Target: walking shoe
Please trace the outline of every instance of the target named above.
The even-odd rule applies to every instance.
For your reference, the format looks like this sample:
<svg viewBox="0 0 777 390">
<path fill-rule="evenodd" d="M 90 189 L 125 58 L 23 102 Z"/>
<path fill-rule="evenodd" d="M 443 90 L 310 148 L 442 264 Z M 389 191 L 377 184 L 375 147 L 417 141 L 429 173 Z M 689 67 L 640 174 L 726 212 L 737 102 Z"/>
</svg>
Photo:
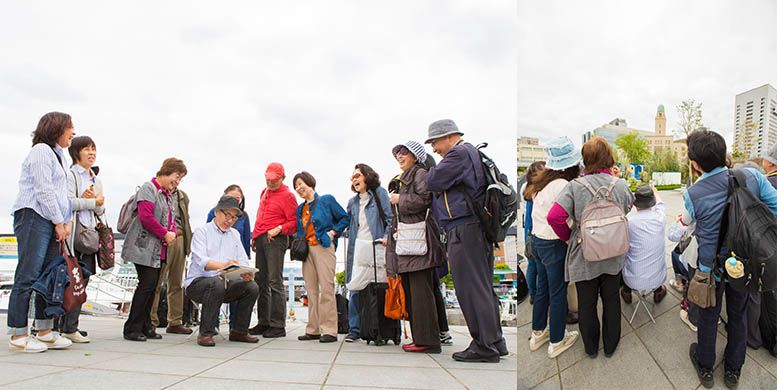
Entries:
<svg viewBox="0 0 777 390">
<path fill-rule="evenodd" d="M 550 343 L 548 349 L 548 357 L 552 359 L 558 356 L 566 350 L 573 346 L 576 341 L 578 337 L 578 331 L 565 331 L 564 339 L 557 343 Z"/>
<path fill-rule="evenodd" d="M 579 317 L 577 312 L 568 311 L 568 313 L 566 319 L 566 323 L 569 324 L 575 324 L 579 322 Z"/>
<path fill-rule="evenodd" d="M 500 357 L 498 355 L 490 356 L 484 356 L 472 351 L 468 350 L 457 352 L 452 355 L 452 358 L 457 361 L 464 362 L 478 362 L 497 363 L 500 361 Z"/>
<path fill-rule="evenodd" d="M 680 293 L 683 293 L 685 289 L 685 284 L 682 279 L 676 279 L 670 283 L 670 287 L 671 287 L 675 290 Z"/>
<path fill-rule="evenodd" d="M 285 337 L 286 335 L 285 328 L 279 328 L 271 327 L 261 334 L 265 338 L 274 338 Z"/>
<path fill-rule="evenodd" d="M 146 332 L 143 332 L 143 333 L 148 340 L 158 339 L 162 339 L 162 336 L 154 331 L 150 331 Z"/>
<path fill-rule="evenodd" d="M 660 303 L 664 298 L 667 294 L 667 290 L 665 286 L 661 285 L 660 290 L 656 292 L 655 290 L 653 293 L 653 297 L 654 303 Z"/>
<path fill-rule="evenodd" d="M 183 334 L 187 335 L 192 333 L 194 331 L 190 328 L 186 327 L 182 325 L 171 325 L 166 327 L 166 333 L 171 334 Z"/>
<path fill-rule="evenodd" d="M 420 353 L 437 354 L 441 353 L 441 347 L 418 346 L 413 343 L 409 344 L 406 344 L 401 347 L 405 352 L 416 353 Z"/>
<path fill-rule="evenodd" d="M 328 335 L 324 334 L 326 335 L 322 335 L 319 340 L 320 343 L 329 343 L 338 341 L 336 336 Z"/>
<path fill-rule="evenodd" d="M 691 343 L 689 353 L 691 361 L 703 386 L 706 388 L 712 388 L 714 385 L 714 379 L 712 370 L 704 369 L 700 367 L 698 362 L 696 356 L 697 343 Z"/>
<path fill-rule="evenodd" d="M 259 337 L 252 336 L 247 333 L 245 333 L 234 331 L 230 331 L 229 336 L 229 341 L 249 343 L 257 343 L 259 339 L 257 338 Z"/>
<path fill-rule="evenodd" d="M 626 292 L 622 287 L 620 290 L 620 294 L 623 299 L 625 303 L 630 304 L 632 303 L 632 296 L 631 292 Z"/>
<path fill-rule="evenodd" d="M 444 331 L 446 332 L 440 332 L 440 341 L 442 345 L 453 345 L 452 337 L 449 331 Z"/>
<path fill-rule="evenodd" d="M 63 337 L 57 332 L 52 331 L 43 336 L 39 334 L 36 336 L 37 340 L 43 343 L 50 349 L 64 349 L 68 348 L 72 345 L 72 341 Z"/>
<path fill-rule="evenodd" d="M 740 375 L 740 371 L 727 368 L 725 368 L 724 378 L 724 382 L 727 388 L 732 389 L 736 389 L 738 386 L 738 380 Z"/>
<path fill-rule="evenodd" d="M 89 343 L 91 340 L 87 337 L 83 336 L 80 332 L 76 331 L 77 332 L 70 333 L 66 333 L 62 334 L 62 336 L 70 340 L 74 343 Z"/>
<path fill-rule="evenodd" d="M 140 333 L 129 333 L 123 335 L 124 339 L 131 341 L 136 341 L 143 342 L 147 341 L 147 338 L 144 334 Z"/>
<path fill-rule="evenodd" d="M 545 343 L 549 340 L 549 333 L 547 329 L 545 329 L 539 334 L 537 334 L 536 331 L 532 331 L 529 341 L 530 350 L 535 351 L 541 347 Z"/>
<path fill-rule="evenodd" d="M 301 341 L 305 341 L 316 340 L 320 339 L 321 335 L 305 334 L 304 335 L 298 336 L 298 340 Z"/>
<path fill-rule="evenodd" d="M 351 343 L 359 340 L 361 338 L 358 336 L 349 334 L 344 338 L 345 342 L 347 342 Z"/>
<path fill-rule="evenodd" d="M 215 343 L 212 336 L 202 335 L 198 335 L 197 341 L 198 345 L 207 347 L 211 347 L 215 346 Z"/>
<path fill-rule="evenodd" d="M 28 335 L 29 336 L 22 337 L 15 340 L 13 339 L 9 339 L 9 350 L 21 351 L 31 353 L 38 353 L 47 351 L 48 347 L 43 343 L 37 340 L 35 337 Z"/>
<path fill-rule="evenodd" d="M 261 335 L 265 332 L 271 328 L 267 325 L 263 325 L 257 324 L 257 325 L 253 327 L 248 329 L 249 334 L 254 335 Z"/>
<path fill-rule="evenodd" d="M 687 310 L 681 310 L 680 313 L 680 318 L 693 332 L 697 332 L 697 326 L 693 325 L 689 318 Z"/>
</svg>

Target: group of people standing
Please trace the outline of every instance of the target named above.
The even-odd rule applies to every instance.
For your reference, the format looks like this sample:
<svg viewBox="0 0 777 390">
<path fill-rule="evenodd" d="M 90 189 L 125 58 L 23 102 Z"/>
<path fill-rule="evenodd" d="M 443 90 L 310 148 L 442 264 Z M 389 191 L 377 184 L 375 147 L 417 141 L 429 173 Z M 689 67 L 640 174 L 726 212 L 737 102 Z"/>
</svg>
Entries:
<svg viewBox="0 0 777 390">
<path fill-rule="evenodd" d="M 716 287 L 716 303 L 703 309 L 687 299 L 688 285 L 695 271 L 710 272 L 718 258 L 727 256 L 727 249 L 718 245 L 720 226 L 728 194 L 729 167 L 725 141 L 718 133 L 702 129 L 688 136 L 688 157 L 698 180 L 684 194 L 684 210 L 676 216 L 667 234 L 664 204 L 655 188 L 649 185 L 638 186 L 633 193 L 619 174 L 610 144 L 602 137 L 593 137 L 578 150 L 567 136 L 552 140 L 546 147 L 547 161 L 533 163 L 528 170 L 522 195 L 526 203 L 524 224 L 528 263 L 526 276 L 533 306 L 529 347 L 533 352 L 549 341 L 548 358 L 556 358 L 581 338 L 587 356 L 597 358 L 601 337 L 605 356 L 610 358 L 615 352 L 621 337 L 621 298 L 630 305 L 633 291 L 643 300 L 651 293 L 654 303 L 661 302 L 666 295 L 666 260 L 664 236 L 679 244 L 671 251 L 675 279 L 669 285 L 683 294 L 680 317 L 697 334 L 698 340 L 690 346 L 689 356 L 704 387 L 712 387 L 718 319 L 724 292 L 727 300 L 727 343 L 724 360 L 724 380 L 729 389 L 737 386 L 745 356 L 745 345 L 757 348 L 758 313 L 752 314 L 760 304 L 760 294 L 742 292 L 730 287 L 728 278 L 724 273 Z M 623 254 L 604 259 L 586 259 L 582 244 L 587 210 L 595 201 L 601 210 L 605 199 L 626 216 L 634 206 L 634 211 L 620 228 L 627 233 L 628 246 Z M 748 189 L 777 216 L 777 191 L 770 180 L 755 168 L 744 167 Z M 568 300 L 568 285 L 574 283 L 580 332 L 566 330 L 567 317 L 572 305 Z M 777 146 L 763 159 L 770 178 L 777 176 Z M 600 322 L 597 307 L 599 298 L 603 308 Z M 615 246 L 618 236 L 609 237 Z M 608 223 L 618 223 L 619 219 L 611 219 Z M 696 259 L 696 269 L 689 263 Z"/>
<path fill-rule="evenodd" d="M 355 194 L 344 210 L 332 195 L 318 195 L 315 177 L 305 170 L 293 176 L 292 187 L 301 201 L 299 205 L 291 189 L 284 184 L 287 175 L 281 163 L 269 163 L 265 173 L 266 187 L 262 192 L 253 230 L 244 208 L 245 198 L 239 185 L 229 185 L 208 215 L 207 224 L 191 230 L 188 210 L 190 198 L 178 187 L 188 172 L 183 160 L 168 157 L 153 178 L 143 183 L 128 204 L 132 214 L 122 250 L 122 259 L 134 264 L 139 278 L 123 333 L 125 339 L 133 341 L 159 340 L 157 306 L 165 284 L 167 297 L 167 333 L 192 334 L 182 321 L 184 296 L 201 305 L 201 320 L 197 343 L 203 346 L 215 346 L 221 304 L 229 303 L 230 341 L 256 343 L 259 335 L 266 338 L 285 337 L 286 303 L 282 274 L 285 254 L 294 240 L 304 240 L 309 252 L 301 267 L 309 300 L 309 320 L 300 341 L 317 340 L 323 343 L 337 341 L 337 310 L 335 300 L 335 268 L 338 239 L 347 235 L 346 277 L 349 283 L 366 271 L 364 265 L 376 260 L 376 248 L 386 255 L 369 273 L 401 275 L 414 342 L 402 346 L 406 352 L 441 353 L 441 344 L 451 344 L 440 287 L 449 259 L 457 294 L 473 340 L 468 348 L 453 355 L 456 360 L 496 362 L 508 353 L 500 327 L 497 298 L 491 285 L 494 264 L 492 250 L 475 215 L 465 201 L 465 196 L 477 197 L 486 190 L 486 180 L 476 148 L 465 141 L 453 120 L 441 120 L 430 125 L 428 143 L 443 159 L 437 166 L 422 144 L 411 140 L 390 150 L 402 171 L 383 189 L 378 173 L 366 164 L 356 164 L 349 182 Z M 103 189 L 94 166 L 97 148 L 91 137 L 75 137 L 70 115 L 54 112 L 44 115 L 33 135 L 33 147 L 22 167 L 19 195 L 13 209 L 14 229 L 19 245 L 19 260 L 12 292 L 8 320 L 11 347 L 31 353 L 90 341 L 85 331 L 78 329 L 78 309 L 65 314 L 47 309 L 43 294 L 36 289 L 34 337 L 26 326 L 31 293 L 61 252 L 65 241 L 74 242 L 72 221 L 91 227 L 105 214 Z M 395 234 L 399 223 L 411 224 L 426 221 L 426 255 L 397 255 Z M 348 342 L 359 341 L 358 289 L 351 289 Z M 96 273 L 94 254 L 75 253 L 85 269 Z M 220 271 L 234 265 L 255 268 L 259 271 L 225 275 Z M 249 328 L 253 306 L 257 308 L 258 324 Z M 73 163 L 68 171 L 63 150 L 70 152 Z M 255 263 L 248 264 L 252 251 L 256 252 Z M 191 258 L 188 272 L 184 271 L 187 255 Z"/>
</svg>

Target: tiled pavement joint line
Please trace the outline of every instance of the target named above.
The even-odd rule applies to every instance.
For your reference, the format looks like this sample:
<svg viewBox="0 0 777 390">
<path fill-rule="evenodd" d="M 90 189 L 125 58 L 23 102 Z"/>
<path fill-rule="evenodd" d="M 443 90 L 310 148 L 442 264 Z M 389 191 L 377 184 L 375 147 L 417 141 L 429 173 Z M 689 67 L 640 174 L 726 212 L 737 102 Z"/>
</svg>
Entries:
<svg viewBox="0 0 777 390">
<path fill-rule="evenodd" d="M 63 369 L 56 371 L 47 373 L 37 376 L 6 383 L 0 386 L 5 386 L 20 383 L 31 380 L 40 378 L 45 377 L 49 375 L 60 373 L 67 370 L 67 368 L 60 366 L 41 365 L 43 366 L 61 368 Z M 3 362 L 6 363 L 15 364 L 29 366 L 29 363 Z"/>
<path fill-rule="evenodd" d="M 450 376 L 457 382 L 462 385 L 465 389 L 471 389 L 457 377 L 454 375 L 436 359 L 433 358 L 427 354 L 426 355 L 427 357 L 433 361 L 444 371 Z M 452 355 L 451 358 L 452 360 Z"/>
<path fill-rule="evenodd" d="M 343 346 L 343 344 L 346 342 L 343 340 L 339 342 L 339 346 L 335 355 L 331 362 L 323 381 L 321 384 L 320 389 L 323 390 L 333 369 L 339 355 L 342 350 Z"/>
<path fill-rule="evenodd" d="M 635 329 L 633 332 L 636 337 L 645 349 L 650 357 L 654 362 L 660 371 L 667 381 L 672 387 L 673 389 L 677 388 L 670 378 L 669 378 L 664 369 L 653 354 L 648 346 L 640 336 L 638 332 Z M 669 311 L 666 312 L 662 314 L 670 313 Z M 673 307 L 668 310 L 673 310 L 674 306 Z M 651 321 L 647 323 L 652 323 Z"/>
</svg>

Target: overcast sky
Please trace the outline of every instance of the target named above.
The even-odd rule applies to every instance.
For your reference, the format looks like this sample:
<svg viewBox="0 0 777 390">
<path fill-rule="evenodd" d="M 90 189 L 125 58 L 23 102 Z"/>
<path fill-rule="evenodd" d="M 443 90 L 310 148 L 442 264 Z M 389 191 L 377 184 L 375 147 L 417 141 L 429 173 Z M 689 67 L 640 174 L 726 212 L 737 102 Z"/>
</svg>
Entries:
<svg viewBox="0 0 777 390">
<path fill-rule="evenodd" d="M 547 1 L 520 1 L 518 8 L 518 133 L 547 140 L 556 136 L 567 135 L 580 145 L 582 134 L 617 117 L 626 119 L 630 127 L 653 131 L 657 105 L 663 104 L 666 110 L 668 131 L 679 128 L 676 108 L 682 100 L 690 98 L 703 103 L 703 124 L 719 132 L 731 143 L 733 139 L 735 95 L 767 83 L 777 86 L 777 2 L 770 0 L 738 1 L 670 1 L 597 1 L 575 2 Z"/>
<path fill-rule="evenodd" d="M 332 193 L 344 207 L 351 195 L 349 179 L 354 165 L 362 161 L 376 168 L 385 184 L 399 170 L 390 153 L 392 147 L 409 139 L 424 141 L 429 123 L 442 118 L 453 118 L 470 142 L 489 141 L 488 152 L 506 172 L 515 172 L 517 10 L 514 1 L 445 1 L 361 2 L 247 2 L 241 7 L 209 2 L 89 2 L 4 2 L 0 8 L 0 115 L 3 119 L 0 148 L 3 165 L 0 199 L 0 233 L 13 232 L 10 211 L 17 192 L 20 167 L 31 146 L 31 133 L 43 113 L 56 110 L 72 114 L 77 134 L 92 136 L 96 142 L 110 221 L 114 224 L 120 207 L 137 185 L 151 178 L 167 156 L 182 157 L 190 170 L 180 187 L 190 194 L 193 226 L 199 226 L 226 186 L 235 182 L 243 187 L 247 200 L 246 208 L 253 221 L 268 162 L 284 162 L 289 178 L 303 169 L 317 177 L 319 193 Z"/>
</svg>

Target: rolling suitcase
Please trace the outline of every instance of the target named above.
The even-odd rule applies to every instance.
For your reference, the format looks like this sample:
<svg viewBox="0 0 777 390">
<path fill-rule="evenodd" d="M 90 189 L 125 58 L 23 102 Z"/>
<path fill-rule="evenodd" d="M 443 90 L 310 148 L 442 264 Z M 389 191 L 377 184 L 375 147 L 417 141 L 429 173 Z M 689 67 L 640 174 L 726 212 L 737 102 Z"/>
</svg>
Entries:
<svg viewBox="0 0 777 390">
<path fill-rule="evenodd" d="M 373 266 L 375 277 L 374 282 L 369 283 L 365 289 L 359 292 L 358 297 L 359 301 L 360 337 L 368 343 L 374 342 L 376 346 L 382 346 L 393 340 L 395 345 L 399 345 L 401 341 L 401 330 L 399 321 L 390 319 L 384 316 L 385 294 L 388 287 L 388 283 L 382 282 L 377 282 L 377 270 L 375 250 L 373 250 Z M 375 241 L 373 247 L 377 244 L 381 241 Z"/>
<path fill-rule="evenodd" d="M 342 293 L 337 293 L 335 297 L 336 299 L 337 314 L 338 334 L 349 334 L 348 310 L 349 301 Z"/>
</svg>

